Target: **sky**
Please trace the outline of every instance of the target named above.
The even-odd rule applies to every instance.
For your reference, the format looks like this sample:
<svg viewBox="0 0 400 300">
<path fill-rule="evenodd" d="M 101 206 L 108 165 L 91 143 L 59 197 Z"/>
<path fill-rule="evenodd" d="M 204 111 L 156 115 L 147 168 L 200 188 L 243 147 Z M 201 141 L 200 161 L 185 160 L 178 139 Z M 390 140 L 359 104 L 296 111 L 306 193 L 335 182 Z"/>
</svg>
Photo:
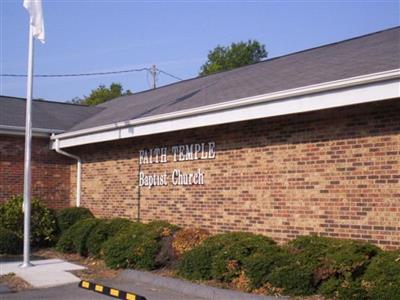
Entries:
<svg viewBox="0 0 400 300">
<path fill-rule="evenodd" d="M 73 0 L 43 0 L 46 43 L 35 42 L 35 74 L 62 74 L 113 71 L 150 67 L 154 64 L 160 69 L 184 79 L 196 77 L 202 64 L 206 61 L 208 52 L 218 45 L 226 46 L 233 42 L 255 39 L 265 44 L 270 58 L 362 35 L 400 25 L 400 0 L 380 1 L 359 0 L 315 1 L 282 1 L 255 0 L 251 1 L 199 0 L 154 1 L 116 0 L 109 1 Z M 0 74 L 26 74 L 28 50 L 28 15 L 22 4 L 23 0 L 0 0 Z M 147 71 L 115 75 L 66 78 L 34 78 L 34 97 L 57 101 L 66 101 L 86 95 L 101 84 L 109 85 L 113 82 L 121 83 L 124 88 L 136 92 L 149 89 L 151 79 Z M 0 77 L 0 95 L 26 97 L 26 78 Z M 159 73 L 157 86 L 173 83 L 178 80 Z"/>
</svg>

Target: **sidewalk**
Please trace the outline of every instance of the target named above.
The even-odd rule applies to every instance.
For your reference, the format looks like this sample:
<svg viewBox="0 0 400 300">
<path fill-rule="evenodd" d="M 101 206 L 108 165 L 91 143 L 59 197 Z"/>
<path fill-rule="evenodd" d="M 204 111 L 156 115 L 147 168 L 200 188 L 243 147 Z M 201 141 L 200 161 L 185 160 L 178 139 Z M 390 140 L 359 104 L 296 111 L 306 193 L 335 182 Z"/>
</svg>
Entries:
<svg viewBox="0 0 400 300">
<path fill-rule="evenodd" d="M 12 261 L 0 262 L 0 275 L 5 275 L 11 273 L 13 273 L 27 282 L 35 288 L 42 288 L 51 287 L 73 283 L 79 283 L 80 279 L 68 271 L 85 269 L 85 267 L 74 264 L 58 259 L 45 259 L 41 260 L 32 260 L 33 267 L 23 268 L 20 267 L 21 261 Z"/>
</svg>

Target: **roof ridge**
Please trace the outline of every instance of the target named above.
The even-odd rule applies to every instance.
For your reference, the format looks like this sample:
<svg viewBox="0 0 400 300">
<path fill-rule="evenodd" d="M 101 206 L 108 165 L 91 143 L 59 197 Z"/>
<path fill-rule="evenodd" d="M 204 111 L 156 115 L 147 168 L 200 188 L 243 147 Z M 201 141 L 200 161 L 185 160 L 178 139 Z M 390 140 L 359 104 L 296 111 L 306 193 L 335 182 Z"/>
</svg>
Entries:
<svg viewBox="0 0 400 300">
<path fill-rule="evenodd" d="M 400 29 L 400 26 L 395 26 L 370 33 L 341 40 L 327 44 L 325 44 L 290 53 L 267 59 L 247 65 L 242 66 L 232 69 L 218 72 L 206 75 L 199 76 L 190 78 L 158 87 L 154 89 L 149 89 L 128 95 L 121 96 L 106 102 L 100 104 L 96 106 L 99 106 L 105 103 L 109 103 L 122 98 L 150 92 L 171 86 L 198 79 L 208 77 L 219 75 L 225 73 L 232 72 L 248 67 L 259 64 L 265 63 L 286 57 L 305 52 L 328 47 L 347 42 L 354 40 L 356 40 L 367 37 L 373 35 L 397 29 Z"/>
</svg>

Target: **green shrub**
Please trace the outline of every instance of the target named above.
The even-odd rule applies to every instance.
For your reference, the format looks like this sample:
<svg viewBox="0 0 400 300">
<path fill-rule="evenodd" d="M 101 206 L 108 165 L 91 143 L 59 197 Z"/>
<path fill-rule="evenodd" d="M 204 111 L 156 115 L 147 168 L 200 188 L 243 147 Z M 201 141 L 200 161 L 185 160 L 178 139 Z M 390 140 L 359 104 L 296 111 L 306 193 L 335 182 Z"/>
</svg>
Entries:
<svg viewBox="0 0 400 300">
<path fill-rule="evenodd" d="M 333 277 L 323 282 L 319 288 L 319 293 L 328 297 L 340 300 L 348 300 L 355 299 L 353 300 L 364 299 L 368 299 L 365 289 L 362 286 L 361 280 L 359 278 L 355 280 L 351 278 L 339 279 Z"/>
<path fill-rule="evenodd" d="M 0 254 L 20 254 L 22 251 L 22 240 L 17 234 L 12 231 L 11 230 L 0 227 Z"/>
<path fill-rule="evenodd" d="M 82 207 L 68 207 L 70 208 L 61 209 L 57 215 L 57 220 L 58 226 L 61 231 L 62 232 L 67 231 L 66 230 L 77 222 L 84 219 L 90 218 L 94 218 L 93 214 L 91 213 L 89 209 Z"/>
<path fill-rule="evenodd" d="M 307 236 L 300 236 L 295 239 L 290 241 L 286 246 L 286 248 L 289 252 L 293 254 L 294 262 L 293 260 L 293 264 L 304 265 L 313 270 L 317 270 L 326 260 L 325 258 L 334 246 L 339 245 L 340 241 L 341 240 L 324 237 L 313 235 Z M 321 272 L 324 280 L 324 276 L 329 276 L 334 273 L 333 269 L 328 268 L 325 272 Z M 317 278 L 314 280 L 318 281 L 321 279 Z"/>
<path fill-rule="evenodd" d="M 272 245 L 273 246 L 266 247 L 262 250 L 251 255 L 244 259 L 243 264 L 244 269 L 247 277 L 250 281 L 250 288 L 253 289 L 259 288 L 267 283 L 267 279 L 270 273 L 276 268 L 286 265 L 290 260 L 290 254 L 279 247 Z"/>
<path fill-rule="evenodd" d="M 318 268 L 314 270 L 314 287 L 317 283 L 321 283 L 319 289 L 319 293 L 327 297 L 334 297 L 338 299 L 366 299 L 366 293 L 361 284 L 361 277 L 364 273 L 370 263 L 372 258 L 380 252 L 379 248 L 373 245 L 361 241 L 343 240 L 336 240 L 330 247 L 323 260 L 320 264 Z"/>
<path fill-rule="evenodd" d="M 339 240 L 334 239 L 330 238 L 313 235 L 306 236 L 300 236 L 290 241 L 287 245 L 288 249 L 292 252 L 298 254 L 303 254 L 308 257 L 312 260 L 317 262 L 321 260 L 322 257 L 324 257 L 333 243 L 337 243 Z"/>
<path fill-rule="evenodd" d="M 95 226 L 101 222 L 99 219 L 92 218 L 88 218 L 77 222 L 61 235 L 60 239 L 57 244 L 57 250 L 68 253 L 77 253 L 85 257 L 88 253 L 87 244 L 87 240 L 89 235 L 91 231 Z"/>
<path fill-rule="evenodd" d="M 241 232 L 232 232 L 234 233 L 219 234 L 208 238 L 199 246 L 185 253 L 178 266 L 178 274 L 181 276 L 191 280 L 202 280 L 216 279 L 226 281 L 230 281 L 234 278 L 239 275 L 242 269 L 243 260 L 254 253 L 258 252 L 265 248 L 275 244 L 274 241 L 264 236 Z"/>
<path fill-rule="evenodd" d="M 365 288 L 370 299 L 376 300 L 381 299 L 400 299 L 400 250 L 392 251 L 382 252 L 373 258 L 363 277 L 363 285 Z"/>
<path fill-rule="evenodd" d="M 71 234 L 70 234 L 69 230 L 68 230 L 61 234 L 61 235 L 56 245 L 56 249 L 59 251 L 66 253 L 72 253 L 76 252 L 72 238 Z"/>
<path fill-rule="evenodd" d="M 190 280 L 208 280 L 212 279 L 211 270 L 211 263 L 212 257 L 216 255 L 221 248 L 220 246 L 216 244 L 204 246 L 204 243 L 183 254 L 182 258 L 178 264 L 178 275 Z"/>
<path fill-rule="evenodd" d="M 119 218 L 115 218 L 110 220 L 103 220 L 100 222 L 91 230 L 87 239 L 87 246 L 89 255 L 97 257 L 101 257 L 103 253 L 102 252 L 103 244 L 111 237 L 115 236 L 119 231 L 133 223 L 127 219 Z"/>
<path fill-rule="evenodd" d="M 294 296 L 301 295 L 310 295 L 314 293 L 315 289 L 313 285 L 313 268 L 309 266 L 300 264 L 294 258 L 288 264 L 275 268 L 267 275 L 266 280 L 271 284 L 276 287 L 282 288 L 285 294 Z"/>
<path fill-rule="evenodd" d="M 337 293 L 329 294 L 334 282 L 338 282 L 338 287 L 347 287 L 340 293 L 348 295 L 358 290 L 357 286 L 358 278 L 362 275 L 369 263 L 372 257 L 381 251 L 375 246 L 361 241 L 343 240 L 324 237 L 320 237 L 311 235 L 299 237 L 288 243 L 287 247 L 289 252 L 293 253 L 292 262 L 286 267 L 294 270 L 291 274 L 286 276 L 280 269 L 275 270 L 273 276 L 271 283 L 280 287 L 292 295 L 307 295 L 317 290 L 319 286 L 326 281 L 331 280 L 329 284 L 324 285 L 321 289 L 320 292 L 329 297 L 334 297 Z M 304 282 L 302 287 L 293 288 L 293 282 Z M 304 275 L 300 272 L 304 269 Z M 284 279 L 285 276 L 291 279 Z M 278 276 L 282 276 L 281 280 Z"/>
<path fill-rule="evenodd" d="M 371 258 L 377 255 L 381 250 L 377 247 L 371 244 L 364 242 L 360 241 L 348 240 L 340 240 L 339 244 L 334 244 L 329 250 L 322 265 L 325 268 L 330 268 L 334 270 L 336 276 L 345 276 L 349 274 L 354 278 L 358 277 L 364 273 L 371 260 Z"/>
<path fill-rule="evenodd" d="M 33 199 L 31 203 L 31 233 L 30 237 L 32 246 L 48 246 L 54 244 L 57 239 L 57 223 L 53 211 L 47 208 L 37 199 Z M 15 232 L 18 237 L 22 239 L 23 238 L 24 222 L 24 214 L 22 209 L 23 205 L 23 198 L 19 196 L 17 197 L 13 197 L 8 201 L 4 203 L 0 206 L 0 226 Z"/>
<path fill-rule="evenodd" d="M 255 253 L 265 251 L 266 248 L 273 252 L 271 245 L 275 243 L 265 236 L 248 233 L 234 233 L 230 234 L 226 234 L 229 240 L 230 241 L 226 241 L 226 237 L 222 238 L 222 243 L 224 243 L 224 247 L 212 258 L 211 272 L 212 278 L 226 282 L 231 282 L 232 280 L 240 275 L 243 268 L 243 262 L 246 258 Z"/>
<path fill-rule="evenodd" d="M 160 245 L 159 241 L 161 237 L 153 230 L 148 225 L 139 223 L 133 223 L 121 230 L 113 237 L 104 243 L 104 253 L 106 265 L 112 268 L 133 268 L 149 270 L 155 269 L 157 266 L 156 259 L 155 259 L 160 249 Z"/>
</svg>

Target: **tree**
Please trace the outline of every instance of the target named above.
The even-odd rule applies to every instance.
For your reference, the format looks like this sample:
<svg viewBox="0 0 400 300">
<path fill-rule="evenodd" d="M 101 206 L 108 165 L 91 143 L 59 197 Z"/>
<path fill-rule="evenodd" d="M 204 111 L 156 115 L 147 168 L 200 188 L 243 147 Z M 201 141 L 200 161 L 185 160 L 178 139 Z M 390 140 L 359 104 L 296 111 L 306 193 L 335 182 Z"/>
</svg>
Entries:
<svg viewBox="0 0 400 300">
<path fill-rule="evenodd" d="M 99 87 L 91 91 L 90 95 L 82 98 L 77 97 L 71 100 L 73 103 L 89 105 L 92 106 L 97 105 L 118 97 L 126 95 L 130 95 L 133 93 L 129 90 L 124 91 L 122 85 L 119 83 L 112 83 L 109 88 L 104 85 L 99 85 Z"/>
<path fill-rule="evenodd" d="M 201 65 L 200 75 L 207 75 L 218 72 L 223 71 L 230 70 L 242 66 L 251 64 L 262 60 L 267 57 L 267 52 L 264 45 L 255 40 L 250 40 L 247 42 L 232 43 L 230 46 L 225 47 L 223 46 L 218 46 L 208 53 L 208 59 L 205 64 Z"/>
</svg>

